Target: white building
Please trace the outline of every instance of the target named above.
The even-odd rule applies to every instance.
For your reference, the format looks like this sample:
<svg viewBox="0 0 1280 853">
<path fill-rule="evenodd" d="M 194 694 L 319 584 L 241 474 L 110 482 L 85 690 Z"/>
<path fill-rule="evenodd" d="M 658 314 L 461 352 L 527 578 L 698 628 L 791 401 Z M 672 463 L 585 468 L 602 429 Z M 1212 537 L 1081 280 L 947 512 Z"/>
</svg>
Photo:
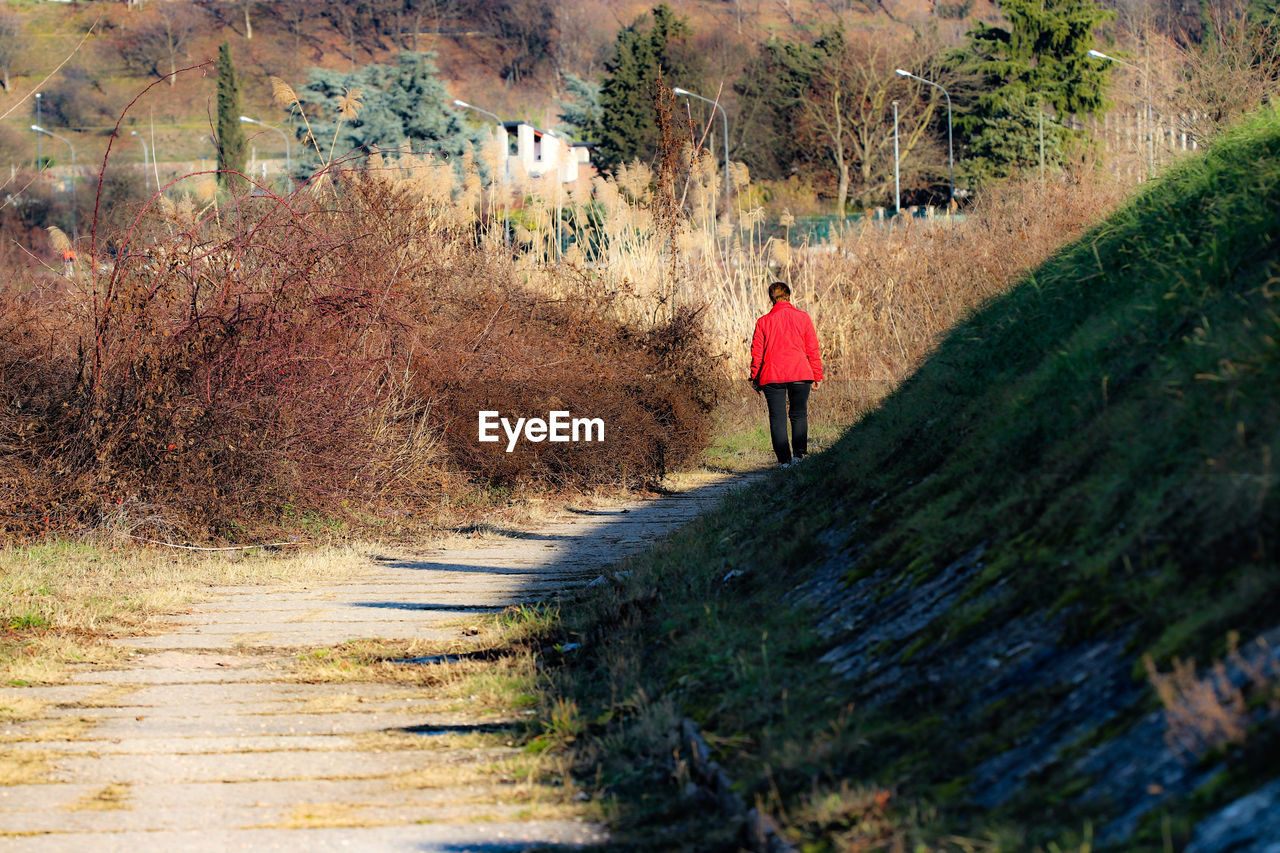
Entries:
<svg viewBox="0 0 1280 853">
<path fill-rule="evenodd" d="M 523 122 L 507 122 L 502 125 L 502 132 L 507 138 L 508 163 L 507 167 L 508 175 L 523 173 L 535 179 L 557 169 L 561 183 L 571 183 L 577 180 L 580 166 L 589 163 L 589 147 L 583 144 L 572 143 L 551 131 L 546 131 Z M 515 134 L 515 145 L 511 146 L 510 135 L 513 130 Z"/>
</svg>

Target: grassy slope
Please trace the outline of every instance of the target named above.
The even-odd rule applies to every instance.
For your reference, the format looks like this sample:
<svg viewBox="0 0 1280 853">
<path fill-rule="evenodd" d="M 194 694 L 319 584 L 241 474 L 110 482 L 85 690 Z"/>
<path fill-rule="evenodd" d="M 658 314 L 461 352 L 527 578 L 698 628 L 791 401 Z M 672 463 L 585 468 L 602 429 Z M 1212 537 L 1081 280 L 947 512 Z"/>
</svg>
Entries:
<svg viewBox="0 0 1280 853">
<path fill-rule="evenodd" d="M 997 848 L 1022 849 L 1070 838 L 1089 822 L 1105 827 L 1119 807 L 1105 797 L 1076 797 L 1097 780 L 1072 762 L 1090 748 L 1121 736 L 1157 705 L 1138 662 L 1149 651 L 1166 670 L 1173 655 L 1219 658 L 1230 630 L 1249 638 L 1276 625 L 1280 602 L 1280 516 L 1272 456 L 1280 438 L 1280 250 L 1280 116 L 1268 113 L 1154 184 L 1125 208 L 956 329 L 915 377 L 805 469 L 775 476 L 632 564 L 626 585 L 583 601 L 563 626 L 585 642 L 585 658 L 552 678 L 560 699 L 551 734 L 575 735 L 580 770 L 618 798 L 618 825 L 642 846 L 714 845 L 708 828 L 690 829 L 691 804 L 671 801 L 669 721 L 686 713 L 702 724 L 744 793 L 780 815 L 789 835 L 824 848 L 895 839 L 948 847 L 947 833 L 960 832 Z M 1190 800 L 1155 801 L 1129 845 L 1184 844 L 1194 819 L 1255 784 L 1276 750 L 1274 719 L 1244 745 L 1200 760 L 1228 770 Z M 993 809 L 974 807 L 981 763 L 1050 728 L 1071 729 L 1072 720 L 1047 722 L 1083 702 L 1079 730 L 1060 737 L 1020 793 Z M 938 610 L 904 631 L 899 623 L 845 679 L 834 678 L 820 655 L 882 629 L 879 608 L 905 607 L 950 578 L 960 585 Z M 813 630 L 815 615 L 777 602 L 800 582 L 832 572 L 861 588 L 842 605 L 848 625 L 827 619 L 825 636 Z M 1053 663 L 1082 649 L 1098 652 L 1086 679 Z M 1046 652 L 1035 665 L 1013 647 L 1024 639 Z M 995 650 L 994 673 L 972 663 Z M 567 700 L 578 703 L 577 718 L 566 721 Z"/>
</svg>

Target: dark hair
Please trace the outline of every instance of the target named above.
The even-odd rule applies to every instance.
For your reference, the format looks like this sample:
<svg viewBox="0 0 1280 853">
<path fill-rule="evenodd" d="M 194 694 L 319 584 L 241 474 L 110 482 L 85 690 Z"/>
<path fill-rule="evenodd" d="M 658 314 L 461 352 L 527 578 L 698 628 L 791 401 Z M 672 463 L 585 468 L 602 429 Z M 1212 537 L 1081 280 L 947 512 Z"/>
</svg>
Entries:
<svg viewBox="0 0 1280 853">
<path fill-rule="evenodd" d="M 789 299 L 791 292 L 790 288 L 785 282 L 776 281 L 769 285 L 768 292 L 769 297 L 773 303 L 783 299 Z"/>
</svg>

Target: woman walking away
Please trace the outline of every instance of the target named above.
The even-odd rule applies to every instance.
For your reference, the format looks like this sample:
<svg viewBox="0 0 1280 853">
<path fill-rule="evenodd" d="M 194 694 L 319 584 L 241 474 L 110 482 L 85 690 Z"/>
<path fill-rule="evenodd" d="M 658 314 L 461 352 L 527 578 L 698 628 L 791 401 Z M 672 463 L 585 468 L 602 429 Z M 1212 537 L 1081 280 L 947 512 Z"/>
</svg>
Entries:
<svg viewBox="0 0 1280 853">
<path fill-rule="evenodd" d="M 816 388 L 823 378 L 823 374 L 816 333 L 809 314 L 791 305 L 789 285 L 775 281 L 767 290 L 773 305 L 771 311 L 756 322 L 751 350 L 750 382 L 757 391 L 763 391 L 767 403 L 772 444 L 780 466 L 789 467 L 805 457 L 807 450 L 807 405 L 810 388 Z M 788 442 L 787 420 L 791 425 L 791 438 Z"/>
</svg>

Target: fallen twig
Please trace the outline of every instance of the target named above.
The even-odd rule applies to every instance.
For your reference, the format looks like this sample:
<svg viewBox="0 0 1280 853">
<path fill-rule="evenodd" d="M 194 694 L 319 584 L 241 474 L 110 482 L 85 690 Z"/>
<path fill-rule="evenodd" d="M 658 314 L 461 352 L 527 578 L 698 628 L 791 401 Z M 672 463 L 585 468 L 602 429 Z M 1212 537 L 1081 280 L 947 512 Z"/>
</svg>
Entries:
<svg viewBox="0 0 1280 853">
<path fill-rule="evenodd" d="M 215 552 L 241 550 L 256 548 L 264 548 L 298 546 L 305 543 L 292 541 L 288 542 L 280 542 L 258 543 L 243 545 L 213 547 L 209 546 L 201 546 L 187 545 L 152 539 L 131 534 L 124 534 L 130 538 L 149 543 L 173 548 L 198 551 L 211 551 Z"/>
</svg>

